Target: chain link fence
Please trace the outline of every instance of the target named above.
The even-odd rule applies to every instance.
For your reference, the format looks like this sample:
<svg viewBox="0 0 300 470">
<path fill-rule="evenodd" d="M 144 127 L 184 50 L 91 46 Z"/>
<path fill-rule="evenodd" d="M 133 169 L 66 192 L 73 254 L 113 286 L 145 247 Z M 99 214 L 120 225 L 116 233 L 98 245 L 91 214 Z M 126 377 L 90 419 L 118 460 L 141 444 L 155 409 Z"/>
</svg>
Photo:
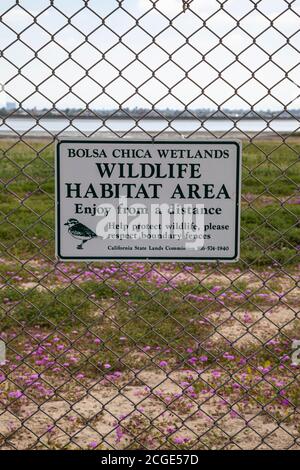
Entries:
<svg viewBox="0 0 300 470">
<path fill-rule="evenodd" d="M 1 124 L 0 129 L 1 188 L 0 247 L 1 342 L 0 373 L 0 449 L 298 449 L 300 441 L 298 352 L 300 335 L 299 313 L 299 122 L 299 1 L 231 0 L 126 0 L 122 1 L 2 0 L 0 7 Z M 62 135 L 157 139 L 170 137 L 190 139 L 236 137 L 243 141 L 243 162 L 241 259 L 237 264 L 131 263 L 62 263 L 54 258 L 54 140 Z"/>
</svg>

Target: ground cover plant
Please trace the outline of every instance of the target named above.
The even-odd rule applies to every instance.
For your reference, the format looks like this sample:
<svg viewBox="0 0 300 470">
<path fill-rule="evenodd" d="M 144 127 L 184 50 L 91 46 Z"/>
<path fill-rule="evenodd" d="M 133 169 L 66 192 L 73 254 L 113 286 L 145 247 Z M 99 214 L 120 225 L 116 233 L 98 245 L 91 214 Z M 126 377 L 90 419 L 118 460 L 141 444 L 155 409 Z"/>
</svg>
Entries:
<svg viewBox="0 0 300 470">
<path fill-rule="evenodd" d="M 54 257 L 54 150 L 52 142 L 1 140 L 0 238 L 1 242 L 0 286 L 0 313 L 1 337 L 7 346 L 7 361 L 0 366 L 0 448 L 106 449 L 113 448 L 182 449 L 299 448 L 299 366 L 293 362 L 293 342 L 300 338 L 299 309 L 299 254 L 300 242 L 299 155 L 300 145 L 296 137 L 285 141 L 269 140 L 244 143 L 243 168 L 241 244 L 241 259 L 237 264 L 131 263 L 60 263 Z"/>
</svg>

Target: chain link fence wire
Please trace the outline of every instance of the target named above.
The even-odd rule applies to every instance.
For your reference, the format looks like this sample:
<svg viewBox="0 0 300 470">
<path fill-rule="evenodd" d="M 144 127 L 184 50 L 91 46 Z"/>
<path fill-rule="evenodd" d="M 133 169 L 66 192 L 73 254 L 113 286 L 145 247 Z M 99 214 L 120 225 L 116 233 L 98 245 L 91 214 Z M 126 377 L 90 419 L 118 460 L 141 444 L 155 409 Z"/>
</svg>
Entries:
<svg viewBox="0 0 300 470">
<path fill-rule="evenodd" d="M 121 1 L 3 0 L 0 6 L 1 125 L 0 129 L 1 187 L 0 246 L 1 346 L 0 369 L 0 449 L 299 449 L 299 437 L 299 271 L 299 25 L 300 1 L 233 0 L 125 0 Z M 237 264 L 131 263 L 62 263 L 54 257 L 54 141 L 60 135 L 93 136 L 187 139 L 237 137 L 243 141 L 243 163 L 241 259 Z"/>
</svg>

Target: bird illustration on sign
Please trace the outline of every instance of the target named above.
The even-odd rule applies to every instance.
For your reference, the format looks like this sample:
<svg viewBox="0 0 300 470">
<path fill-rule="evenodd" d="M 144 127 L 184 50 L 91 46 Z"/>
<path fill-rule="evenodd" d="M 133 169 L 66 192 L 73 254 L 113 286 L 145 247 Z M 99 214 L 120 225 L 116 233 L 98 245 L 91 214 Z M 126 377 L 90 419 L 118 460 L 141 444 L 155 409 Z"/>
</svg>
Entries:
<svg viewBox="0 0 300 470">
<path fill-rule="evenodd" d="M 83 245 L 90 240 L 97 237 L 96 233 L 86 226 L 78 221 L 77 219 L 71 218 L 67 220 L 67 222 L 63 225 L 68 226 L 68 232 L 71 236 L 77 240 L 81 240 L 81 244 L 77 245 L 77 249 L 83 249 Z"/>
</svg>

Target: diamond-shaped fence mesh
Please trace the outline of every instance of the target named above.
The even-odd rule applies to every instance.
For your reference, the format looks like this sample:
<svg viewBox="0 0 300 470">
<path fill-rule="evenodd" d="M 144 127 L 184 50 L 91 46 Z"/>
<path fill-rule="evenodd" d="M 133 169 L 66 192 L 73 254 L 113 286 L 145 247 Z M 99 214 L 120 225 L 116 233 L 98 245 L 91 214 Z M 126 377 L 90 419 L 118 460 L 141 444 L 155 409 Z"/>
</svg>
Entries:
<svg viewBox="0 0 300 470">
<path fill-rule="evenodd" d="M 189 0 L 85 0 L 2 0 L 0 6 L 0 116 L 1 203 L 0 232 L 1 260 L 0 271 L 1 321 L 0 376 L 0 449 L 298 449 L 300 441 L 298 348 L 300 339 L 299 308 L 299 134 L 299 29 L 300 0 Z M 152 140 L 169 137 L 190 139 L 236 137 L 243 141 L 241 259 L 237 264 L 133 263 L 63 263 L 54 258 L 54 140 L 62 135 L 146 138 Z"/>
</svg>

